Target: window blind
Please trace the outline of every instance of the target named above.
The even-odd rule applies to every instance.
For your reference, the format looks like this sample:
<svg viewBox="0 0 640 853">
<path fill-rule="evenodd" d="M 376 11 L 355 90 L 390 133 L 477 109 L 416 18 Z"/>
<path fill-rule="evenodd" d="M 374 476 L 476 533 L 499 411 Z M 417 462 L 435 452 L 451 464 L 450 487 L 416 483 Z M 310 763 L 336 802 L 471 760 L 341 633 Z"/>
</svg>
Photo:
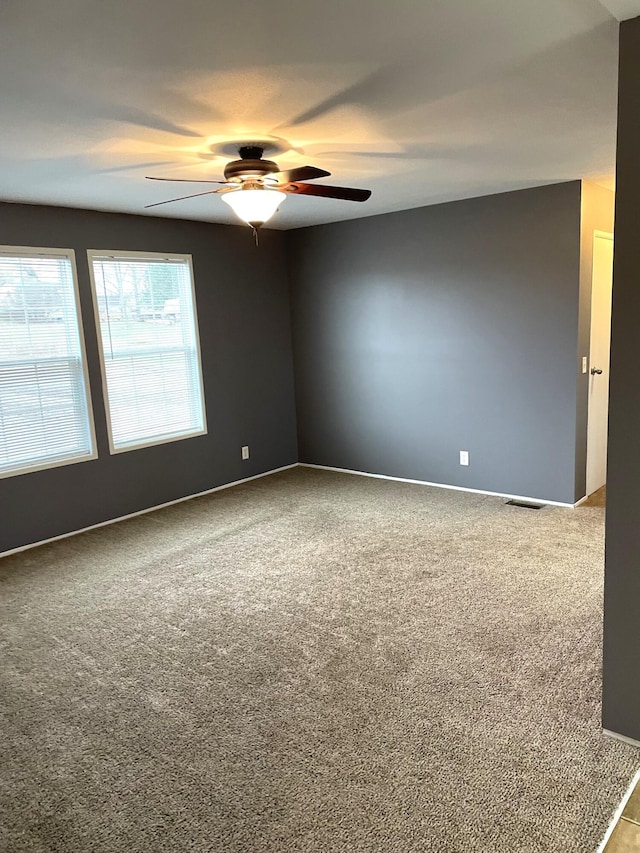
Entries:
<svg viewBox="0 0 640 853">
<path fill-rule="evenodd" d="M 101 351 L 111 448 L 113 452 L 169 441 L 206 432 L 199 347 L 190 258 L 182 256 L 165 258 L 90 252 L 96 313 L 99 319 Z"/>
<path fill-rule="evenodd" d="M 77 286 L 72 253 L 55 253 L 46 251 L 0 249 L 0 477 L 94 457 L 93 430 L 83 347 L 78 316 Z"/>
</svg>

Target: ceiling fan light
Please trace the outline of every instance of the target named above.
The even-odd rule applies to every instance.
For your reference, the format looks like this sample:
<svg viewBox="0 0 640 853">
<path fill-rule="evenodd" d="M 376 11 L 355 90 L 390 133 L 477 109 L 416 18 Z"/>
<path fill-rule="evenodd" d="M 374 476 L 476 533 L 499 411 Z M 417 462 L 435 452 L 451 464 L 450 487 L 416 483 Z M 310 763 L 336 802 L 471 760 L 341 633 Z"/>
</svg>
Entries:
<svg viewBox="0 0 640 853">
<path fill-rule="evenodd" d="M 222 194 L 221 199 L 229 205 L 241 220 L 255 228 L 259 227 L 271 218 L 285 198 L 285 193 L 273 189 L 254 188 L 250 189 L 240 189 Z"/>
</svg>

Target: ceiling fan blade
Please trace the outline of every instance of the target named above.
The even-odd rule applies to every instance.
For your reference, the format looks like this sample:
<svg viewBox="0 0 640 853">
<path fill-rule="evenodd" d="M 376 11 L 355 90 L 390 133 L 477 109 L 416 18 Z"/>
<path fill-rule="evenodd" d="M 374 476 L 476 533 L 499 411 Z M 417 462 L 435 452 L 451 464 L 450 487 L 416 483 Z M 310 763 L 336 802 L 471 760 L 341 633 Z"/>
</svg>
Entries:
<svg viewBox="0 0 640 853">
<path fill-rule="evenodd" d="M 143 206 L 146 208 L 150 208 L 161 205 L 178 201 L 183 200 L 189 199 L 210 194 L 214 194 L 219 191 L 207 191 L 200 193 L 195 194 L 171 199 L 147 205 Z"/>
<path fill-rule="evenodd" d="M 360 202 L 366 201 L 371 195 L 371 191 L 361 189 L 342 187 L 336 187 L 324 185 L 317 185 L 302 183 L 291 183 L 279 188 L 282 192 L 296 194 L 325 197 Z"/>
<path fill-rule="evenodd" d="M 327 177 L 332 173 L 325 170 L 310 166 L 304 166 L 274 173 L 269 177 L 274 177 L 283 182 L 291 182 L 306 181 L 318 178 Z"/>
<path fill-rule="evenodd" d="M 201 179 L 190 179 L 168 178 L 160 177 L 146 176 L 145 175 L 146 179 L 152 180 L 172 182 L 180 182 L 201 183 L 224 184 L 228 183 L 225 181 L 211 180 Z"/>
</svg>

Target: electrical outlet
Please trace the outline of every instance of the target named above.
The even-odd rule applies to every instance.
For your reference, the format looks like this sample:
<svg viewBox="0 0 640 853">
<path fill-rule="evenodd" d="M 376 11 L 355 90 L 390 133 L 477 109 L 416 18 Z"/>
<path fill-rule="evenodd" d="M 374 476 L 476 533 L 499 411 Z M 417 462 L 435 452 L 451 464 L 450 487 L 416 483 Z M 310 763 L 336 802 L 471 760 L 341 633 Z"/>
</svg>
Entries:
<svg viewBox="0 0 640 853">
<path fill-rule="evenodd" d="M 460 454 L 460 465 L 465 466 L 469 466 L 469 452 L 461 449 Z"/>
<path fill-rule="evenodd" d="M 249 446 L 242 446 L 241 451 L 241 456 L 242 460 L 248 460 L 249 458 Z"/>
</svg>

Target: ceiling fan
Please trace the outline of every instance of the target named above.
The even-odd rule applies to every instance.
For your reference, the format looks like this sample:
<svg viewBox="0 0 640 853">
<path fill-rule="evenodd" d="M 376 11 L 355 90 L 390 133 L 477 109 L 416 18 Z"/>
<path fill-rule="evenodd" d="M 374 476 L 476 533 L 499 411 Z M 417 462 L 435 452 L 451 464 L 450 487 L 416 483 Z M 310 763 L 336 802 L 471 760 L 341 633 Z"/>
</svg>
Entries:
<svg viewBox="0 0 640 853">
<path fill-rule="evenodd" d="M 222 200 L 228 204 L 240 218 L 255 230 L 271 218 L 288 193 L 364 202 L 372 195 L 370 190 L 309 184 L 305 181 L 329 176 L 330 172 L 311 166 L 303 166 L 282 172 L 274 161 L 262 159 L 264 147 L 247 144 L 238 149 L 239 159 L 228 162 L 224 169 L 224 181 L 162 178 L 147 176 L 151 180 L 220 184 L 221 188 L 159 202 L 144 206 L 149 208 L 186 199 L 212 194 L 222 194 Z"/>
</svg>

